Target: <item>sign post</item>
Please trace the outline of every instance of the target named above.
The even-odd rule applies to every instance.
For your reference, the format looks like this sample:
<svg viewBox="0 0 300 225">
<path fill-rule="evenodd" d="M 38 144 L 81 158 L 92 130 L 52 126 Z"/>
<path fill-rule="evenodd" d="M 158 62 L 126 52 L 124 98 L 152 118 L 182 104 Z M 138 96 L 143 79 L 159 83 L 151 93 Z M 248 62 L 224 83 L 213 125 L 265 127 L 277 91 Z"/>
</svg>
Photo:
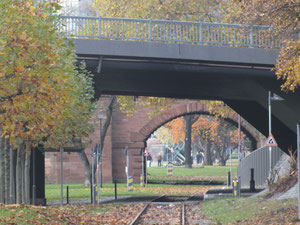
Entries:
<svg viewBox="0 0 300 225">
<path fill-rule="evenodd" d="M 265 146 L 269 146 L 269 176 L 271 176 L 272 166 L 272 147 L 274 147 L 278 146 L 278 145 L 275 139 L 272 134 L 270 134 L 266 141 Z"/>
</svg>

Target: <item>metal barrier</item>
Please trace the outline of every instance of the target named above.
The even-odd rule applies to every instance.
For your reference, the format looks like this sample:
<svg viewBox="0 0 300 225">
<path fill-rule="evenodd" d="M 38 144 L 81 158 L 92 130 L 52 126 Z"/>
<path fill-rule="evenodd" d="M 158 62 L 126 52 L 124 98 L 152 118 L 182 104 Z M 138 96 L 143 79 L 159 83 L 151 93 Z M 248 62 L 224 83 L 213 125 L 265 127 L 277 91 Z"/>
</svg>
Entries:
<svg viewBox="0 0 300 225">
<path fill-rule="evenodd" d="M 266 181 L 269 175 L 270 162 L 269 159 L 269 147 L 265 146 L 263 147 L 258 149 L 254 151 L 240 162 L 237 173 L 239 178 L 240 176 L 241 178 L 241 186 L 244 187 L 250 187 L 251 175 L 251 170 L 253 167 L 254 171 L 254 174 L 253 174 L 255 182 L 255 186 L 261 187 L 265 187 L 266 185 Z M 284 152 L 277 147 L 272 147 L 272 168 L 275 168 L 274 167 Z"/>
<path fill-rule="evenodd" d="M 197 22 L 172 21 L 164 20 L 139 19 L 117 18 L 87 17 L 71 16 L 60 16 L 60 21 L 58 29 L 70 37 L 84 39 L 99 39 L 122 40 L 128 40 L 154 42 L 185 43 L 208 45 L 232 46 L 239 47 L 261 47 L 280 48 L 280 43 L 272 35 L 272 28 L 268 26 L 245 25 Z"/>
</svg>

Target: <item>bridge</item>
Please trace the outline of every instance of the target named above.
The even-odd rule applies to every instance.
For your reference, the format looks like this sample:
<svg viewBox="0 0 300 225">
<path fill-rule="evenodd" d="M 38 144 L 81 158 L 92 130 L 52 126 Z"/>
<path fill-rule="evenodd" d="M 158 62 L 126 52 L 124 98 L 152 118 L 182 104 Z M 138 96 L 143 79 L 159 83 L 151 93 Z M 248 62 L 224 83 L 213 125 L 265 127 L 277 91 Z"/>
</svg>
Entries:
<svg viewBox="0 0 300 225">
<path fill-rule="evenodd" d="M 268 136 L 268 90 L 284 98 L 284 101 L 272 102 L 272 132 L 281 148 L 286 152 L 290 146 L 296 147 L 296 123 L 300 121 L 300 92 L 288 93 L 281 92 L 280 88 L 281 82 L 277 80 L 273 68 L 279 53 L 280 43 L 272 39 L 270 27 L 207 23 L 199 22 L 199 23 L 175 21 L 142 20 L 114 18 L 101 18 L 62 16 L 58 28 L 65 35 L 74 40 L 78 62 L 84 59 L 89 70 L 94 74 L 96 95 L 98 97 L 103 94 L 159 96 L 186 99 L 213 99 L 222 100 L 265 135 Z M 132 157 L 136 157 L 136 162 L 141 159 L 139 155 L 140 149 L 145 147 L 145 139 L 160 125 L 176 116 L 175 113 L 169 113 L 170 117 L 159 116 L 156 121 L 151 121 L 142 127 L 138 124 L 139 128 L 136 133 L 128 132 Z M 37 198 L 44 199 L 44 156 L 37 150 L 36 161 L 36 177 L 41 177 L 37 181 Z M 192 113 L 205 113 L 205 110 L 195 103 L 179 109 L 180 115 Z M 121 140 L 112 147 L 123 151 L 126 144 L 120 135 L 116 134 Z M 107 179 L 111 179 L 116 172 L 112 165 L 104 165 L 111 169 L 107 174 Z M 114 153 L 110 152 L 106 159 L 112 159 Z M 140 176 L 136 171 L 132 171 L 134 175 Z M 111 137 L 106 139 L 112 140 L 114 135 L 110 134 Z M 96 130 L 95 139 L 99 137 Z M 177 108 L 174 112 L 178 112 Z"/>
<path fill-rule="evenodd" d="M 273 68 L 279 53 L 280 43 L 272 38 L 272 28 L 264 26 L 248 26 L 244 25 L 154 20 L 117 18 L 85 17 L 62 16 L 59 28 L 65 35 L 74 39 L 78 60 L 84 60 L 89 70 L 95 74 L 95 85 L 97 98 L 100 94 L 137 95 L 195 99 L 213 99 L 222 100 L 240 114 L 249 122 L 264 134 L 268 136 L 268 90 L 284 98 L 284 101 L 272 102 L 272 132 L 281 148 L 285 151 L 296 144 L 296 124 L 300 119 L 300 92 L 290 93 L 283 93 L 280 89 L 281 81 L 277 80 Z"/>
</svg>

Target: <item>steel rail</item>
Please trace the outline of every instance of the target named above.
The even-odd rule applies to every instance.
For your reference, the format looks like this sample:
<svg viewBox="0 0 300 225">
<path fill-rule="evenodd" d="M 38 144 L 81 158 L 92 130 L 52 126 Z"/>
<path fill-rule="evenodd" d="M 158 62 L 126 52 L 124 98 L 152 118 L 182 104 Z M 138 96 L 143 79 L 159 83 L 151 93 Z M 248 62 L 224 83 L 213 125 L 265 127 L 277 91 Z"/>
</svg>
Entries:
<svg viewBox="0 0 300 225">
<path fill-rule="evenodd" d="M 141 216 L 146 210 L 150 205 L 152 202 L 148 202 L 144 207 L 137 215 L 129 225 L 136 225 L 138 222 Z"/>
<path fill-rule="evenodd" d="M 199 22 L 178 21 L 164 20 L 141 19 L 123 18 L 90 17 L 70 16 L 61 16 L 58 22 L 57 29 L 62 32 L 65 36 L 72 38 L 87 39 L 102 39 L 115 40 L 132 41 L 153 42 L 176 43 L 181 43 L 207 45 L 229 46 L 238 47 L 262 48 L 266 47 L 273 48 L 281 48 L 280 41 L 275 38 L 272 34 L 272 27 L 267 26 L 249 25 L 230 24 Z"/>
<path fill-rule="evenodd" d="M 141 216 L 146 212 L 149 206 L 159 199 L 164 197 L 167 195 L 163 195 L 158 197 L 154 199 L 153 199 L 147 203 L 146 204 L 143 208 L 136 216 L 131 222 L 129 225 L 137 225 L 140 220 Z M 185 225 L 186 221 L 186 215 L 185 210 L 186 212 L 186 206 L 184 202 L 182 202 L 180 219 L 181 223 L 181 225 Z"/>
<path fill-rule="evenodd" d="M 158 197 L 153 199 L 147 203 L 146 204 L 143 208 L 136 216 L 129 225 L 137 225 L 140 218 L 147 209 L 152 203 L 153 202 L 165 196 L 166 195 L 162 195 Z"/>
</svg>

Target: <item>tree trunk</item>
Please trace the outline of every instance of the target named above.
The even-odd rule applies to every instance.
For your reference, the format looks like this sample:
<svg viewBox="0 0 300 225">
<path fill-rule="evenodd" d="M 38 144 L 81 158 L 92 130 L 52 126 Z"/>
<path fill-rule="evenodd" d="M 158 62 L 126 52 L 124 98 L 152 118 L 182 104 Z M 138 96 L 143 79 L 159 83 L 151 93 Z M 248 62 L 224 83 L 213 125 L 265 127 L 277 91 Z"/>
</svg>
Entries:
<svg viewBox="0 0 300 225">
<path fill-rule="evenodd" d="M 5 157 L 5 190 L 5 203 L 8 204 L 10 203 L 10 179 L 13 179 L 11 178 L 10 177 L 10 147 L 9 138 L 8 138 L 6 139 L 5 140 L 5 147 L 4 151 Z"/>
<path fill-rule="evenodd" d="M 111 121 L 113 111 L 115 103 L 116 103 L 116 96 L 111 96 L 110 101 L 110 102 L 107 109 L 106 110 L 106 119 L 104 125 L 103 124 L 100 134 L 101 132 L 100 143 L 101 143 L 100 146 L 101 149 L 100 150 L 102 157 L 101 155 L 101 160 L 103 160 L 103 148 L 106 134 Z M 96 164 L 96 157 L 94 157 L 94 164 L 95 166 Z M 93 174 L 94 173 L 96 172 L 96 165 L 94 168 Z M 100 160 L 100 157 L 99 158 Z M 91 174 L 90 175 L 91 177 Z"/>
<path fill-rule="evenodd" d="M 5 141 L 4 137 L 0 137 L 0 203 L 5 203 L 5 161 L 4 157 L 5 145 Z"/>
<path fill-rule="evenodd" d="M 82 152 L 78 152 L 78 154 L 83 165 L 85 170 L 85 185 L 87 185 L 87 186 L 91 184 L 91 169 L 90 164 L 86 155 L 84 151 L 80 151 Z"/>
<path fill-rule="evenodd" d="M 25 204 L 30 204 L 30 160 L 31 150 L 29 145 L 26 146 L 25 158 L 25 162 L 24 177 L 25 182 L 24 183 L 24 191 L 25 195 L 24 196 Z"/>
<path fill-rule="evenodd" d="M 204 163 L 202 164 L 207 165 L 213 165 L 211 150 L 212 143 L 209 141 L 208 140 L 204 153 Z"/>
<path fill-rule="evenodd" d="M 20 143 L 17 150 L 17 154 L 16 169 L 16 202 L 17 204 L 21 204 L 22 202 L 22 180 L 23 174 L 22 167 L 22 163 L 24 148 L 23 143 Z"/>
<path fill-rule="evenodd" d="M 113 110 L 114 106 L 116 102 L 116 96 L 111 96 L 110 102 L 108 107 L 106 111 L 106 119 L 104 124 L 101 130 L 101 139 L 100 137 L 101 143 L 101 147 L 100 151 L 102 152 L 104 144 L 106 134 L 111 121 Z"/>
<path fill-rule="evenodd" d="M 192 168 L 191 148 L 191 142 L 192 124 L 192 115 L 187 115 L 185 116 L 184 117 L 186 126 L 185 133 L 185 144 L 184 148 L 185 158 L 185 168 Z"/>
<path fill-rule="evenodd" d="M 222 157 L 219 159 L 219 161 L 218 165 L 221 166 L 226 166 L 227 159 L 226 159 Z"/>
<path fill-rule="evenodd" d="M 23 172 L 22 177 L 22 204 L 25 204 L 25 150 L 26 152 L 25 146 L 24 146 L 22 154 L 22 160 L 21 164 L 22 168 L 22 174 Z"/>
</svg>

